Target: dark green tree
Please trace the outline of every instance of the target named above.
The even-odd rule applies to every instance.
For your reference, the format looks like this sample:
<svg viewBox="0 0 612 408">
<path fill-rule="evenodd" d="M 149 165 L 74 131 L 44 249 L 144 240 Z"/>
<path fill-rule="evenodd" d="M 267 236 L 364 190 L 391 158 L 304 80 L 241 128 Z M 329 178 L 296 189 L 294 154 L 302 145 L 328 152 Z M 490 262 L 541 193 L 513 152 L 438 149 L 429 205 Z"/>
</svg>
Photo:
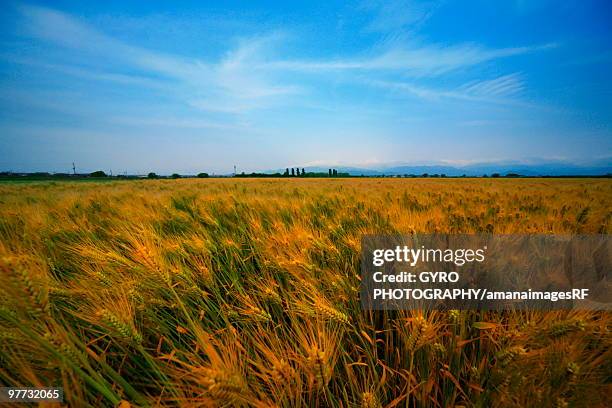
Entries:
<svg viewBox="0 0 612 408">
<path fill-rule="evenodd" d="M 200 178 L 208 178 L 209 176 L 209 174 L 204 172 L 202 172 L 198 174 L 197 177 Z"/>
<path fill-rule="evenodd" d="M 291 175 L 292 177 L 295 176 L 295 169 L 293 168 L 291 168 Z"/>
<path fill-rule="evenodd" d="M 176 179 L 181 178 L 181 175 L 177 173 L 173 173 L 171 176 L 172 179 Z"/>
<path fill-rule="evenodd" d="M 158 178 L 157 174 L 153 172 L 149 172 L 151 173 L 148 173 L 147 177 L 150 179 L 154 179 Z"/>
<path fill-rule="evenodd" d="M 100 171 L 95 171 L 90 174 L 90 177 L 107 177 L 106 173 L 104 171 L 98 170 Z"/>
</svg>

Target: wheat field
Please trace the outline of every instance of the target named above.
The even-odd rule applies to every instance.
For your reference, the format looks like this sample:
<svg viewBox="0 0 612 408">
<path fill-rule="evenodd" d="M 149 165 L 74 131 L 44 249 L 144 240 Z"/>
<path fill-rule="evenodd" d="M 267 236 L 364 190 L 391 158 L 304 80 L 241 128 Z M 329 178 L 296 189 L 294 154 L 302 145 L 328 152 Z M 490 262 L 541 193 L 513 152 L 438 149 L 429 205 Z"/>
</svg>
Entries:
<svg viewBox="0 0 612 408">
<path fill-rule="evenodd" d="M 0 183 L 0 384 L 15 386 L 62 386 L 68 406 L 252 406 L 256 407 L 531 406 L 607 406 L 612 391 L 611 316 L 609 312 L 509 312 L 453 311 L 447 312 L 361 311 L 359 299 L 360 239 L 365 233 L 545 233 L 550 234 L 611 233 L 612 180 L 600 179 L 183 179 L 99 182 Z"/>
</svg>

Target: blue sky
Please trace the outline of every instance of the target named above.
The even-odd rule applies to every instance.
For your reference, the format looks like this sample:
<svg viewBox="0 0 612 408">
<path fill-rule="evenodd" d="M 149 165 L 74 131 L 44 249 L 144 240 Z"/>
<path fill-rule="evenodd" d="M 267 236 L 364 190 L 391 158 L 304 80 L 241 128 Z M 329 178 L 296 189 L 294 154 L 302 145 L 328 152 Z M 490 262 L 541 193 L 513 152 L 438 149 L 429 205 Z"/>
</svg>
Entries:
<svg viewBox="0 0 612 408">
<path fill-rule="evenodd" d="M 81 171 L 101 169 L 115 173 L 230 172 L 235 163 L 239 170 L 252 171 L 294 166 L 325 165 L 377 166 L 383 163 L 438 163 L 461 164 L 496 161 L 530 162 L 560 160 L 582 163 L 611 163 L 612 148 L 612 7 L 605 1 L 364 1 L 352 2 L 156 2 L 94 1 L 8 2 L 0 12 L 0 170 L 25 171 L 69 171 L 74 160 Z"/>
</svg>

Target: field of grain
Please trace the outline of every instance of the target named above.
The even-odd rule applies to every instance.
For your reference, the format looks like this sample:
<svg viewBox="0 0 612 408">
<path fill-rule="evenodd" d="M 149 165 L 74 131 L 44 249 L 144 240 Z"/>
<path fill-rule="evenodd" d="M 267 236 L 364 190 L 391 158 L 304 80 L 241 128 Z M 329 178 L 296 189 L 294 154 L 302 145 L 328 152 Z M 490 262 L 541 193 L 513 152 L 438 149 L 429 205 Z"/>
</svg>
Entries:
<svg viewBox="0 0 612 408">
<path fill-rule="evenodd" d="M 183 179 L 101 183 L 49 182 L 0 185 L 0 384 L 15 386 L 62 386 L 69 406 L 340 406 L 344 407 L 439 406 L 605 406 L 612 390 L 611 315 L 606 312 L 362 312 L 358 298 L 360 239 L 364 233 L 488 232 L 499 233 L 611 233 L 612 180 L 604 179 L 352 179 L 193 180 Z"/>
</svg>

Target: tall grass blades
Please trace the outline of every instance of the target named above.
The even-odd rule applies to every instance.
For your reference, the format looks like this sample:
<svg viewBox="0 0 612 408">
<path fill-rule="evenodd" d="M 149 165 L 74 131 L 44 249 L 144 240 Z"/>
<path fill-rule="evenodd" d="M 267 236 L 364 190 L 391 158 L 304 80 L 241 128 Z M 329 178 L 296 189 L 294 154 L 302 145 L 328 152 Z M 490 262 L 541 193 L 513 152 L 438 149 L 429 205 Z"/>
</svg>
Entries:
<svg viewBox="0 0 612 408">
<path fill-rule="evenodd" d="M 360 244 L 363 233 L 545 233 L 549 234 L 610 233 L 612 182 L 607 179 L 263 179 L 177 179 L 103 183 L 43 182 L 0 184 L 0 384 L 11 386 L 62 386 L 69 406 L 239 406 L 271 407 L 516 406 L 606 406 L 610 399 L 612 315 L 604 312 L 501 312 L 452 310 L 447 312 L 361 311 L 359 299 Z"/>
</svg>

